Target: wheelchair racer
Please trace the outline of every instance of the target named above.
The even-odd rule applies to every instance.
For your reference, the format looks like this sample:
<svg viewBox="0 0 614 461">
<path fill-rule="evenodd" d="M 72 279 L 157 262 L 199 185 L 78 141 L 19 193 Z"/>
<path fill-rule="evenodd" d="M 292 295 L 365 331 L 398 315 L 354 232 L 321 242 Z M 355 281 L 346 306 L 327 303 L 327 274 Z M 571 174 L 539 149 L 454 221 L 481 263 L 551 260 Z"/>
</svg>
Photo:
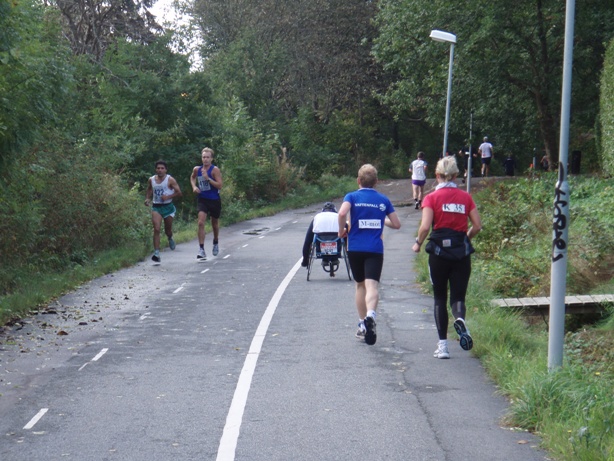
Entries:
<svg viewBox="0 0 614 461">
<path fill-rule="evenodd" d="M 301 264 L 304 268 L 308 266 L 310 250 L 314 238 L 314 234 L 331 234 L 331 237 L 336 238 L 339 230 L 337 209 L 332 202 L 326 202 L 323 207 L 321 212 L 315 215 L 308 228 L 303 247 L 303 259 Z M 337 257 L 330 261 L 334 265 L 339 263 Z"/>
</svg>

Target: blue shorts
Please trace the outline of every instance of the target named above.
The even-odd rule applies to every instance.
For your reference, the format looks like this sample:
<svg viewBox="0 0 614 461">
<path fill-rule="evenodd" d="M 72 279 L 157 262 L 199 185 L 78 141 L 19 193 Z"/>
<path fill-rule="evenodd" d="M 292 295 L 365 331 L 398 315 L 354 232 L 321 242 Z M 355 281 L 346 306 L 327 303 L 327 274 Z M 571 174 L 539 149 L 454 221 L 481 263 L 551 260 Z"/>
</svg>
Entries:
<svg viewBox="0 0 614 461">
<path fill-rule="evenodd" d="M 412 180 L 412 184 L 420 187 L 424 187 L 426 182 L 426 180 Z"/>
</svg>

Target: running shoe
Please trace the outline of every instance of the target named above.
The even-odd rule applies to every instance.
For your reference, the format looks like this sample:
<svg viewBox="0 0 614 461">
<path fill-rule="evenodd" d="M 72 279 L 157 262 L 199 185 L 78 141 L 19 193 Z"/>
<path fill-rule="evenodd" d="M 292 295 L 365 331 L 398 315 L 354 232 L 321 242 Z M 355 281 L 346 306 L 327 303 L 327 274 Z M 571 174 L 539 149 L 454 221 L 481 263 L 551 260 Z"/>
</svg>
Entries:
<svg viewBox="0 0 614 461">
<path fill-rule="evenodd" d="M 376 330 L 376 323 L 373 317 L 367 316 L 364 320 L 365 330 L 366 328 L 365 335 L 365 340 L 366 344 L 370 345 L 374 345 L 377 339 Z"/>
<path fill-rule="evenodd" d="M 206 254 L 204 249 L 199 249 L 199 251 L 196 258 L 198 261 L 202 261 L 206 260 Z"/>
<path fill-rule="evenodd" d="M 173 238 L 171 236 L 168 240 L 170 249 L 173 250 L 175 250 L 176 246 L 176 244 Z"/>
<path fill-rule="evenodd" d="M 151 260 L 155 263 L 159 263 L 161 262 L 161 258 L 159 252 L 157 251 L 155 251 L 151 258 Z"/>
<path fill-rule="evenodd" d="M 214 243 L 213 245 L 212 252 L 213 256 L 217 256 L 219 252 L 219 248 L 218 243 Z"/>
<path fill-rule="evenodd" d="M 449 359 L 450 357 L 448 349 L 447 340 L 440 340 L 438 343 L 437 350 L 434 351 L 434 357 L 440 359 Z"/>
<path fill-rule="evenodd" d="M 363 340 L 365 339 L 366 328 L 365 327 L 364 321 L 360 321 L 358 324 L 358 329 L 355 335 L 356 337 L 357 338 Z"/>
<path fill-rule="evenodd" d="M 453 325 L 456 331 L 460 338 L 460 345 L 462 349 L 468 351 L 472 349 L 473 345 L 473 341 L 468 329 L 463 318 L 459 318 L 455 320 Z"/>
</svg>

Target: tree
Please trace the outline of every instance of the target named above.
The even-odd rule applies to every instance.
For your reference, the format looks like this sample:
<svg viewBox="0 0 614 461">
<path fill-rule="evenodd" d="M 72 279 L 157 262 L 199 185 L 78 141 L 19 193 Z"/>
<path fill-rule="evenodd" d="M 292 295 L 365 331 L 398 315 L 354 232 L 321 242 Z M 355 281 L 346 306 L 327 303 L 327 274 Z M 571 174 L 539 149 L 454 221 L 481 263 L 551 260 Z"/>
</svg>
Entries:
<svg viewBox="0 0 614 461">
<path fill-rule="evenodd" d="M 374 53 L 384 66 L 398 72 L 402 78 L 393 84 L 386 93 L 385 100 L 396 108 L 424 114 L 433 123 L 440 119 L 445 96 L 446 48 L 433 43 L 428 37 L 431 29 L 445 29 L 458 36 L 454 67 L 454 100 L 465 106 L 465 110 L 453 109 L 451 131 L 458 136 L 463 133 L 469 109 L 473 107 L 476 119 L 482 130 L 497 135 L 499 145 L 508 149 L 526 149 L 531 146 L 531 140 L 538 138 L 548 157 L 553 160 L 558 149 L 560 97 L 564 36 L 565 2 L 554 0 L 520 0 L 513 2 L 429 0 L 382 0 L 376 24 L 380 25 L 380 36 L 376 39 Z M 603 40 L 612 36 L 614 11 L 602 2 L 586 0 L 577 2 L 573 106 L 574 110 L 574 128 L 576 132 L 587 132 L 593 130 L 596 113 L 594 101 L 597 95 L 598 74 L 603 58 Z"/>
<path fill-rule="evenodd" d="M 70 41 L 73 51 L 77 55 L 83 54 L 91 56 L 95 60 L 100 61 L 110 43 L 117 38 L 127 38 L 142 44 L 151 43 L 155 38 L 155 32 L 159 32 L 163 29 L 155 22 L 155 18 L 147 10 L 156 0 L 50 0 L 62 13 L 66 33 Z"/>
</svg>

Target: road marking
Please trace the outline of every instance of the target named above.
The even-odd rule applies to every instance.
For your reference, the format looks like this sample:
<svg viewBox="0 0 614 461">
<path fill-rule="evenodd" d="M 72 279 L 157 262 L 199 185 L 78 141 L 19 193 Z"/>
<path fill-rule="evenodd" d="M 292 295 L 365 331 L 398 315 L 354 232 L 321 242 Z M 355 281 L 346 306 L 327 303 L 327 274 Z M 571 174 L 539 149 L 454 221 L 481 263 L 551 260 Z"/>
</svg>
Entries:
<svg viewBox="0 0 614 461">
<path fill-rule="evenodd" d="M 139 317 L 139 320 L 143 320 L 147 318 L 150 314 L 150 312 L 148 312 L 144 314 Z"/>
<path fill-rule="evenodd" d="M 241 247 L 244 248 L 248 246 L 250 244 L 246 244 Z"/>
<path fill-rule="evenodd" d="M 271 321 L 279 302 L 290 282 L 300 267 L 302 257 L 289 272 L 278 287 L 262 317 L 252 341 L 241 372 L 228 414 L 218 450 L 216 461 L 234 461 L 236 448 L 244 411 L 251 384 L 252 379 L 263 343 Z"/>
<path fill-rule="evenodd" d="M 173 294 L 175 294 L 179 292 L 184 289 L 185 282 L 184 284 L 183 282 L 183 284 L 175 290 L 174 289 Z"/>
<path fill-rule="evenodd" d="M 230 254 L 229 254 L 223 257 L 225 258 L 222 259 L 226 259 L 230 257 Z"/>
<path fill-rule="evenodd" d="M 28 430 L 33 428 L 33 427 L 42 417 L 48 410 L 48 408 L 42 408 L 23 428 L 24 430 Z"/>
<path fill-rule="evenodd" d="M 209 268 L 206 269 L 202 271 L 201 270 L 201 274 L 203 274 L 208 271 L 209 271 Z"/>
<path fill-rule="evenodd" d="M 108 348 L 104 348 L 90 361 L 97 361 L 109 350 Z"/>
<path fill-rule="evenodd" d="M 78 370 L 79 371 L 83 370 L 89 363 L 94 362 L 100 359 L 108 350 L 108 348 L 103 348 L 94 358 L 89 361 L 91 362 L 87 362 L 81 366 Z"/>
</svg>

